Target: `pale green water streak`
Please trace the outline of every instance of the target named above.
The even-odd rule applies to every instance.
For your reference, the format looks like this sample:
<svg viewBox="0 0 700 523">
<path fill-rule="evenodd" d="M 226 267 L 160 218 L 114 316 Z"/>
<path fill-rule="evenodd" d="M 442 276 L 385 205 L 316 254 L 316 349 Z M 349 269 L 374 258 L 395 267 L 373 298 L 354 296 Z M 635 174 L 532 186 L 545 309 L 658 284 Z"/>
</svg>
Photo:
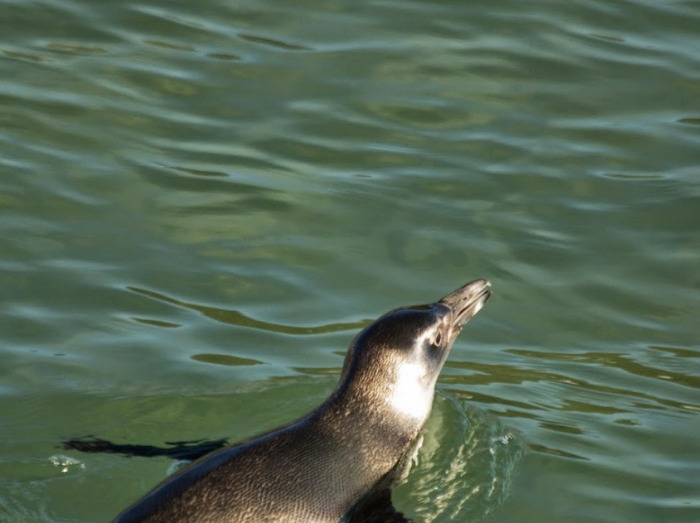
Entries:
<svg viewBox="0 0 700 523">
<path fill-rule="evenodd" d="M 496 295 L 462 335 L 438 384 L 441 392 L 418 465 L 397 495 L 397 506 L 422 521 L 697 523 L 700 519 L 700 355 L 698 319 L 700 292 L 700 6 L 691 1 L 379 2 L 84 2 L 0 2 L 0 522 L 105 522 L 167 474 L 168 461 L 66 453 L 56 447 L 61 438 L 93 434 L 122 442 L 145 443 L 227 436 L 236 439 L 285 422 L 317 405 L 333 387 L 346 346 L 365 322 L 396 306 L 433 300 L 474 277 L 488 277 Z"/>
</svg>

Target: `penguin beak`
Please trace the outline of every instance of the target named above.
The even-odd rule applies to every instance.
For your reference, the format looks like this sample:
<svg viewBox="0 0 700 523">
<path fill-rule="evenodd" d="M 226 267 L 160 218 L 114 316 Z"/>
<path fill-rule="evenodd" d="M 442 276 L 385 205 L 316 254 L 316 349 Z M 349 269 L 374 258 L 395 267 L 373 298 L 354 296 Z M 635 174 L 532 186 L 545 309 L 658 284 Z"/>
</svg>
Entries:
<svg viewBox="0 0 700 523">
<path fill-rule="evenodd" d="M 466 323 L 481 310 L 485 303 L 491 296 L 491 284 L 488 280 L 482 279 L 477 279 L 459 288 L 441 299 L 439 303 L 450 308 L 451 312 L 451 323 L 450 342 L 453 342 Z"/>
</svg>

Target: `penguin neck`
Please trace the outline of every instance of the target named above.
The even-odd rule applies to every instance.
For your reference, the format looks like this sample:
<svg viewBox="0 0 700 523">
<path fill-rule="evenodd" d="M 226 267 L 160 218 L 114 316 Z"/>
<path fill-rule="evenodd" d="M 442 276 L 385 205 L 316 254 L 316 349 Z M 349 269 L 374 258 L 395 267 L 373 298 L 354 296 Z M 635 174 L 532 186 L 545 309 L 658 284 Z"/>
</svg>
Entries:
<svg viewBox="0 0 700 523">
<path fill-rule="evenodd" d="M 414 440 L 429 417 L 433 399 L 434 382 L 425 383 L 420 369 L 410 364 L 404 364 L 397 367 L 395 373 L 389 376 L 368 376 L 364 371 L 360 377 L 351 371 L 346 373 L 327 403 L 328 410 L 346 419 L 348 427 L 356 426 L 362 430 L 372 430 L 377 434 L 382 434 L 398 443 L 402 440 L 408 444 Z"/>
</svg>

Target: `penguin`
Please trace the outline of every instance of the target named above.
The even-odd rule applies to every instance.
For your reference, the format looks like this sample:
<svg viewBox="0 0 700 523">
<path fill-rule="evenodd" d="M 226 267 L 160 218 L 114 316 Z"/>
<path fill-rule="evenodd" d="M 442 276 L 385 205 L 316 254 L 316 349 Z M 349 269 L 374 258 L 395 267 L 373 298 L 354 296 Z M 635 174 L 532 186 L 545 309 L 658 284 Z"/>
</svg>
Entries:
<svg viewBox="0 0 700 523">
<path fill-rule="evenodd" d="M 478 278 L 431 304 L 397 308 L 383 315 L 355 337 L 347 352 L 338 385 L 329 397 L 312 412 L 291 423 L 243 442 L 225 447 L 198 460 L 164 481 L 115 518 L 114 523 L 324 523 L 409 522 L 391 505 L 391 490 L 406 474 L 421 441 L 421 431 L 430 414 L 436 382 L 452 346 L 466 322 L 479 312 L 491 295 L 490 281 Z"/>
</svg>

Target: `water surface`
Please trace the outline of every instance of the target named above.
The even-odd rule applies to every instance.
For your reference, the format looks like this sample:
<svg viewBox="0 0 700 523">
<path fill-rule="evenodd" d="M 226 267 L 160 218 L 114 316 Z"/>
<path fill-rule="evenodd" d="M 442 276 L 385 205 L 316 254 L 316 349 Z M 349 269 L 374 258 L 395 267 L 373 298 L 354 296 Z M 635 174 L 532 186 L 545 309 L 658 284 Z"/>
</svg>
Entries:
<svg viewBox="0 0 700 523">
<path fill-rule="evenodd" d="M 495 296 L 462 334 L 438 383 L 440 392 L 421 455 L 407 484 L 397 492 L 397 506 L 420 521 L 696 523 L 700 518 L 700 346 L 697 341 L 700 267 L 700 7 L 689 1 L 456 2 L 398 1 L 114 2 L 53 1 L 0 3 L 0 441 L 0 522 L 105 522 L 167 474 L 170 462 L 66 453 L 56 447 L 61 438 L 92 434 L 122 442 L 145 443 L 217 437 L 241 438 L 287 421 L 317 405 L 333 387 L 348 344 L 360 327 L 392 307 L 434 300 L 476 276 L 492 280 Z"/>
</svg>

